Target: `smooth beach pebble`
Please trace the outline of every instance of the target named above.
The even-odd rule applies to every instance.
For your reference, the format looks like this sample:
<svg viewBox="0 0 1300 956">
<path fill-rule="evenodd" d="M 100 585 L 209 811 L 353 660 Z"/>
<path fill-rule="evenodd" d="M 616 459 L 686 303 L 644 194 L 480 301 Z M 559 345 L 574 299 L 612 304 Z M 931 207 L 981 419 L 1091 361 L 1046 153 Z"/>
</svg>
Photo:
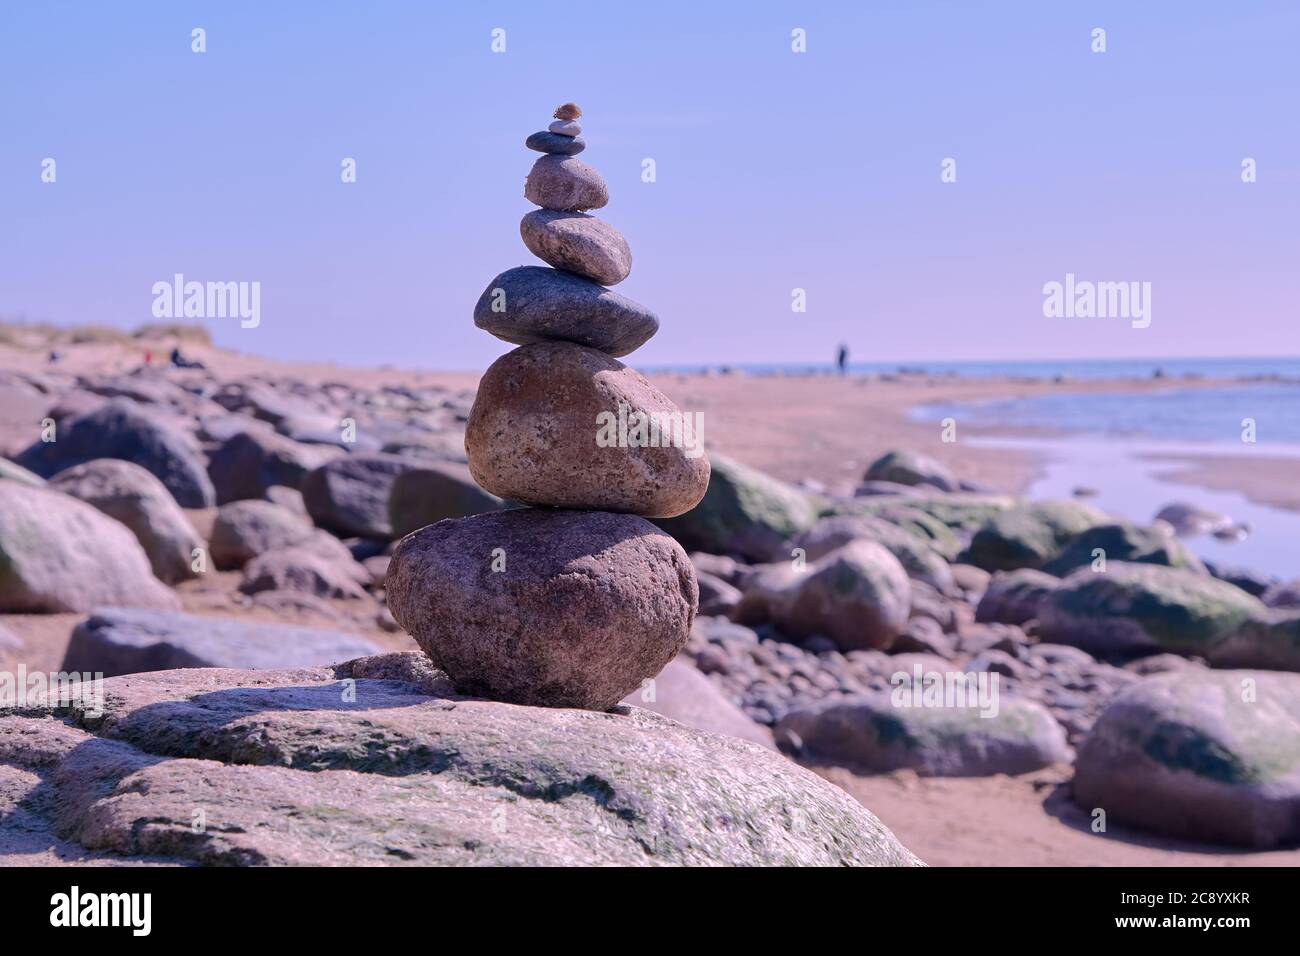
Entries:
<svg viewBox="0 0 1300 956">
<path fill-rule="evenodd" d="M 463 693 L 519 704 L 606 710 L 659 673 L 687 641 L 699 597 L 693 566 L 678 543 L 650 523 L 632 515 L 529 508 L 440 521 L 404 538 L 394 553 L 386 579 L 388 602 L 395 618 Z"/>
<path fill-rule="evenodd" d="M 627 277 L 631 268 L 631 252 L 625 239 L 613 226 L 588 214 L 563 212 L 545 209 L 534 211 L 524 216 L 520 225 L 521 237 L 531 252 L 551 265 L 583 276 L 603 285 L 617 284 Z"/>
<path fill-rule="evenodd" d="M 585 141 L 581 137 L 561 135 L 545 131 L 540 131 L 532 134 L 525 140 L 526 148 L 539 152 L 550 154 L 571 156 L 582 152 L 586 147 Z"/>
<path fill-rule="evenodd" d="M 709 483 L 709 464 L 702 447 L 702 436 L 689 430 L 697 418 L 684 414 L 640 374 L 602 352 L 567 343 L 541 343 L 520 347 L 495 361 L 482 378 L 466 429 L 466 448 L 470 470 L 480 486 L 495 495 L 527 504 L 633 513 L 651 517 L 670 517 L 690 510 L 703 496 Z M 635 414 L 654 415 L 664 422 L 656 446 L 634 438 Z"/>
<path fill-rule="evenodd" d="M 581 211 L 603 207 L 608 201 L 608 187 L 597 170 L 570 156 L 548 155 L 539 158 L 530 171 L 526 180 L 524 195 L 531 202 L 544 208 L 562 211 Z"/>
<path fill-rule="evenodd" d="M 582 131 L 581 125 L 575 121 L 569 120 L 556 120 L 549 125 L 548 131 L 555 134 L 573 137 L 580 135 Z"/>
<path fill-rule="evenodd" d="M 546 341 L 566 341 L 598 349 L 614 357 L 626 355 L 641 346 L 658 331 L 658 318 L 643 306 L 583 277 L 564 271 L 538 266 L 525 266 L 511 269 L 495 277 L 482 294 L 474 310 L 474 320 L 477 327 L 505 341 L 520 345 Z"/>
</svg>

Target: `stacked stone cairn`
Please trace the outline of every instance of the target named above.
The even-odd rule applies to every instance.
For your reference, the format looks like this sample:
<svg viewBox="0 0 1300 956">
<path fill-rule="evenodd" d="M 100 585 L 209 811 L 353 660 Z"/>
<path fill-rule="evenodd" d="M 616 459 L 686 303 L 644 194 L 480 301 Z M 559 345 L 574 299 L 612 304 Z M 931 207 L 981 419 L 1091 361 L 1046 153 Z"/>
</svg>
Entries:
<svg viewBox="0 0 1300 956">
<path fill-rule="evenodd" d="M 518 347 L 493 363 L 482 378 L 468 422 L 465 443 L 471 474 L 485 490 L 524 507 L 437 522 L 405 537 L 394 552 L 386 583 L 393 615 L 464 694 L 530 705 L 608 710 L 662 669 L 686 643 L 698 604 L 698 586 L 692 566 L 680 544 L 645 518 L 668 518 L 691 510 L 706 492 L 710 470 L 701 448 L 682 441 L 647 442 L 636 422 L 683 420 L 676 406 L 637 372 L 618 361 L 656 334 L 659 320 L 648 309 L 607 289 L 627 277 L 632 263 L 628 243 L 614 227 L 586 212 L 606 205 L 608 188 L 597 171 L 574 157 L 585 149 L 575 104 L 555 110 L 556 122 L 527 138 L 526 146 L 543 153 L 526 178 L 524 197 L 541 208 L 524 215 L 520 232 L 527 248 L 552 267 L 520 266 L 495 277 L 475 307 L 475 325 Z M 611 421 L 632 422 L 632 430 L 606 428 Z"/>
</svg>

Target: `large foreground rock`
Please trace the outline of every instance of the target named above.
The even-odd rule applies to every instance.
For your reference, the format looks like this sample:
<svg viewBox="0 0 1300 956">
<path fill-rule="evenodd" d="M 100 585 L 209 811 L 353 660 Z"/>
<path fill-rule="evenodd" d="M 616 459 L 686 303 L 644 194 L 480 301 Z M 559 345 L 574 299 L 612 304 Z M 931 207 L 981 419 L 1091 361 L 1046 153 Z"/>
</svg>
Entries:
<svg viewBox="0 0 1300 956">
<path fill-rule="evenodd" d="M 1121 692 L 1106 708 L 1079 752 L 1073 786 L 1074 798 L 1085 810 L 1104 809 L 1109 820 L 1171 835 L 1263 849 L 1300 841 L 1300 676 L 1262 672 L 1183 669 L 1146 678 Z"/>
<path fill-rule="evenodd" d="M 139 542 L 127 527 L 82 501 L 60 493 L 11 481 L 0 482 L 0 611 L 17 613 L 85 611 L 100 605 L 172 608 L 179 606 L 175 595 L 153 575 L 148 559 Z"/>
<path fill-rule="evenodd" d="M 911 769 L 924 776 L 977 776 L 1024 773 L 1069 760 L 1071 753 L 1061 726 L 1040 703 L 1001 695 L 994 716 L 984 716 L 980 706 L 896 706 L 890 692 L 843 699 L 832 699 L 785 714 L 778 726 L 778 734 L 798 741 L 802 757 L 875 772 Z M 910 689 L 904 686 L 893 693 L 908 694 Z"/>
<path fill-rule="evenodd" d="M 797 638 L 825 635 L 842 651 L 889 648 L 906 626 L 911 605 L 911 589 L 905 572 L 895 557 L 874 541 L 858 539 L 801 568 L 788 561 L 770 565 L 746 580 L 743 599 L 735 612 L 735 620 L 745 624 L 773 623 L 785 634 Z"/>
<path fill-rule="evenodd" d="M 55 442 L 36 441 L 19 456 L 18 463 L 47 478 L 63 469 L 97 459 L 112 458 L 134 462 L 156 476 L 183 508 L 204 508 L 215 504 L 215 493 L 195 441 L 169 422 L 129 400 L 118 398 L 60 425 Z"/>
<path fill-rule="evenodd" d="M 101 672 L 107 677 L 180 668 L 218 667 L 259 669 L 327 665 L 378 652 L 377 646 L 363 637 L 336 631 L 276 624 L 253 619 L 222 618 L 132 608 L 98 609 L 74 628 L 62 667 L 66 671 Z"/>
<path fill-rule="evenodd" d="M 110 679 L 105 685 L 107 710 L 99 716 L 77 707 L 66 720 L 39 713 L 0 713 L 0 768 L 26 783 L 28 814 L 0 816 L 0 860 L 9 845 L 29 845 L 33 832 L 64 853 L 245 865 L 493 864 L 498 865 L 916 865 L 917 861 L 876 818 L 841 790 L 754 743 L 705 734 L 635 707 L 613 713 L 529 708 L 457 696 L 419 654 L 396 654 L 325 668 L 268 671 L 188 670 Z"/>
<path fill-rule="evenodd" d="M 567 343 L 549 342 L 519 347 L 496 360 L 483 376 L 467 424 L 465 444 L 471 473 L 480 487 L 502 498 L 537 505 L 621 512 L 654 517 L 676 516 L 696 506 L 708 487 L 710 467 L 703 448 L 703 433 L 694 429 L 695 417 L 687 417 L 640 374 L 600 351 Z M 638 436 L 635 416 L 654 416 L 654 433 L 644 426 Z"/>
<path fill-rule="evenodd" d="M 805 493 L 762 472 L 715 453 L 710 455 L 710 473 L 708 487 L 703 497 L 694 508 L 677 517 L 656 522 L 688 549 L 716 554 L 734 554 L 751 560 L 770 561 L 788 539 L 805 531 L 817 520 L 817 506 Z"/>
<path fill-rule="evenodd" d="M 1149 564 L 1108 562 L 1104 573 L 1085 568 L 1073 573 L 1038 603 L 1039 634 L 1044 641 L 1080 647 L 1094 654 L 1121 654 L 1162 651 L 1203 656 L 1253 618 L 1264 617 L 1265 609 L 1260 601 L 1235 586 L 1197 572 Z"/>
<path fill-rule="evenodd" d="M 662 669 L 686 642 L 699 598 L 693 567 L 681 547 L 649 522 L 634 516 L 607 513 L 521 509 L 441 521 L 402 539 L 394 553 L 385 579 L 390 612 L 462 691 L 514 702 L 607 710 Z"/>
<path fill-rule="evenodd" d="M 112 459 L 100 459 L 59 472 L 49 483 L 49 487 L 84 501 L 129 528 L 145 551 L 154 574 L 162 581 L 172 584 L 195 577 L 194 551 L 203 547 L 203 541 L 164 485 L 148 471 L 131 462 Z"/>
</svg>

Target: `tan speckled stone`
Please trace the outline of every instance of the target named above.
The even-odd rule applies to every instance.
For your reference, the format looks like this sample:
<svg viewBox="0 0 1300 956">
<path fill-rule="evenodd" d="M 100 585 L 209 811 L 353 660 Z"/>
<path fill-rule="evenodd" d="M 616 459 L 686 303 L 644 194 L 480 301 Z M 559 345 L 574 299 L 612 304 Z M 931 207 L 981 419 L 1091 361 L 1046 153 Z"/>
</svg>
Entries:
<svg viewBox="0 0 1300 956">
<path fill-rule="evenodd" d="M 614 285 L 624 280 L 630 272 L 632 261 L 629 246 L 617 229 L 596 217 L 584 214 L 541 209 L 525 215 L 520 224 L 521 238 L 532 253 L 554 267 L 576 273 L 606 286 Z"/>
<path fill-rule="evenodd" d="M 640 374 L 602 352 L 570 343 L 548 342 L 523 346 L 497 359 L 482 378 L 466 429 L 466 450 L 473 479 L 496 496 L 529 504 L 633 513 L 651 517 L 672 517 L 692 509 L 708 488 L 710 468 L 703 452 L 692 458 L 685 447 L 602 447 L 596 442 L 601 412 L 617 416 L 622 404 L 627 413 L 681 414 L 675 405 Z"/>
</svg>

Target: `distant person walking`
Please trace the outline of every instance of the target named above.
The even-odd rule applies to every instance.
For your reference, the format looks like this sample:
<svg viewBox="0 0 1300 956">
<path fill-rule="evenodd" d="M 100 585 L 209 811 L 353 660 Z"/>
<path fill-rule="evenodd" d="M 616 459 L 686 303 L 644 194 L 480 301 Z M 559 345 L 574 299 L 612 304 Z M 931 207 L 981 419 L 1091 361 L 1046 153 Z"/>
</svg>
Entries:
<svg viewBox="0 0 1300 956">
<path fill-rule="evenodd" d="M 845 375 L 847 371 L 848 355 L 848 349 L 845 344 L 841 344 L 838 349 L 837 360 L 838 371 L 840 375 Z"/>
</svg>

